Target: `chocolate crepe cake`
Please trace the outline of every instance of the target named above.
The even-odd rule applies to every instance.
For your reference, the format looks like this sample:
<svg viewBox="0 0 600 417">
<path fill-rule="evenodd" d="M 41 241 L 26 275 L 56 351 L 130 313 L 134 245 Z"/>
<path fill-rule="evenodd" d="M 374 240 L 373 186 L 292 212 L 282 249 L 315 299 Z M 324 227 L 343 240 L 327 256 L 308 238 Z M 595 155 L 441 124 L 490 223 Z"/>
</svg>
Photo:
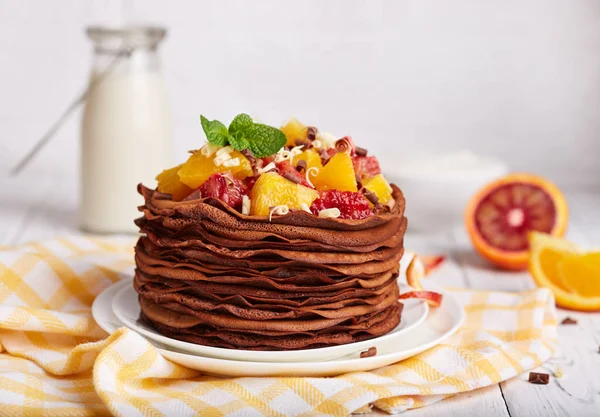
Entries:
<svg viewBox="0 0 600 417">
<path fill-rule="evenodd" d="M 159 174 L 157 191 L 140 185 L 138 189 L 144 198 L 143 216 L 136 221 L 142 234 L 136 246 L 136 268 L 134 286 L 139 295 L 142 317 L 165 336 L 194 343 L 233 349 L 270 350 L 306 349 L 344 344 L 373 338 L 389 332 L 399 324 L 402 310 L 397 282 L 407 221 L 404 215 L 405 202 L 401 190 L 385 181 L 376 158 L 354 145 L 349 137 L 338 139 L 292 120 L 279 130 L 252 122 L 247 115 L 239 115 L 217 140 L 209 120 L 201 120 L 209 142 L 191 155 L 188 161 Z M 235 124 L 239 117 L 247 117 L 254 126 L 239 134 Z"/>
</svg>

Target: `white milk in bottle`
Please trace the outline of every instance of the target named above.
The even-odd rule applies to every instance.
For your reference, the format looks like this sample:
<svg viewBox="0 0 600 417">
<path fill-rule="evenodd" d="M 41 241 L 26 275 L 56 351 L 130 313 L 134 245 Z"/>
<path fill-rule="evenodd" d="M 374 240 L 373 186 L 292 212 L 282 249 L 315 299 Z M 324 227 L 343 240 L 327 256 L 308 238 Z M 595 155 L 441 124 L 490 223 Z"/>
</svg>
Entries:
<svg viewBox="0 0 600 417">
<path fill-rule="evenodd" d="M 125 233 L 138 231 L 133 220 L 141 216 L 137 208 L 143 201 L 136 189 L 138 182 L 150 187 L 155 187 L 155 176 L 172 165 L 172 136 L 171 115 L 160 69 L 156 50 L 159 43 L 165 36 L 165 29 L 136 27 L 117 29 L 93 27 L 87 30 L 88 36 L 94 41 L 95 51 L 89 91 L 83 115 L 81 159 L 81 195 L 80 218 L 81 227 L 86 231 L 102 233 Z"/>
</svg>

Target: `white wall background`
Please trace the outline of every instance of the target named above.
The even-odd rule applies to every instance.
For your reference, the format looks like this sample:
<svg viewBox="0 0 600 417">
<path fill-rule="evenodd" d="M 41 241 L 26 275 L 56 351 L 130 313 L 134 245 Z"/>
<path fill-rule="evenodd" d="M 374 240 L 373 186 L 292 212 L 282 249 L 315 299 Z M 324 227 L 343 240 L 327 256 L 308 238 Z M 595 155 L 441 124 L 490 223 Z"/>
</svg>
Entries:
<svg viewBox="0 0 600 417">
<path fill-rule="evenodd" d="M 85 84 L 91 56 L 91 43 L 84 37 L 84 27 L 91 23 L 154 22 L 167 26 L 170 33 L 161 50 L 165 76 L 174 115 L 176 152 L 182 160 L 186 150 L 197 147 L 204 138 L 198 122 L 199 113 L 227 120 L 242 110 L 274 125 L 292 116 L 340 135 L 349 134 L 371 150 L 391 156 L 417 149 L 448 150 L 468 148 L 505 159 L 513 169 L 538 172 L 570 186 L 600 186 L 600 0 L 254 0 L 146 1 L 7 0 L 0 3 L 0 172 L 6 172 L 41 135 Z M 79 120 L 78 114 L 62 130 L 28 173 L 39 175 L 77 175 Z"/>
</svg>

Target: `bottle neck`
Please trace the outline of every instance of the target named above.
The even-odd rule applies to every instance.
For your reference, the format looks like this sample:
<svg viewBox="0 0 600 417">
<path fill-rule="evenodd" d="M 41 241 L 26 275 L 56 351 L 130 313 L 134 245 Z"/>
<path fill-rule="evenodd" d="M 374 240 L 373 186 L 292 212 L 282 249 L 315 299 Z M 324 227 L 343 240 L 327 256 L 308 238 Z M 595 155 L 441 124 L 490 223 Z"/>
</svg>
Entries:
<svg viewBox="0 0 600 417">
<path fill-rule="evenodd" d="M 141 48 L 140 47 L 133 49 L 127 49 L 123 48 L 116 50 L 102 50 L 96 49 L 94 55 L 92 71 L 96 73 L 104 72 L 108 69 L 111 73 L 118 72 L 156 72 L 160 71 L 160 63 L 156 49 Z"/>
</svg>

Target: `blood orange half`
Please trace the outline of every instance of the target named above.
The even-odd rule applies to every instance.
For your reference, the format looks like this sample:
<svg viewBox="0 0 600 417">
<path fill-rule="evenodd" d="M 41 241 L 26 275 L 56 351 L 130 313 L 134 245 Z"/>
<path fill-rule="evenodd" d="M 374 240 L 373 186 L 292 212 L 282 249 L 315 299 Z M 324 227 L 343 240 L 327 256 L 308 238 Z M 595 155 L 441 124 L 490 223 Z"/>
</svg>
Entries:
<svg viewBox="0 0 600 417">
<path fill-rule="evenodd" d="M 477 252 L 492 263 L 504 269 L 518 270 L 527 268 L 529 250 L 528 233 L 534 231 L 546 233 L 555 236 L 562 236 L 566 229 L 568 214 L 566 201 L 562 193 L 554 184 L 543 178 L 529 174 L 510 174 L 489 184 L 479 191 L 468 203 L 465 213 L 465 222 L 468 233 Z"/>
</svg>

